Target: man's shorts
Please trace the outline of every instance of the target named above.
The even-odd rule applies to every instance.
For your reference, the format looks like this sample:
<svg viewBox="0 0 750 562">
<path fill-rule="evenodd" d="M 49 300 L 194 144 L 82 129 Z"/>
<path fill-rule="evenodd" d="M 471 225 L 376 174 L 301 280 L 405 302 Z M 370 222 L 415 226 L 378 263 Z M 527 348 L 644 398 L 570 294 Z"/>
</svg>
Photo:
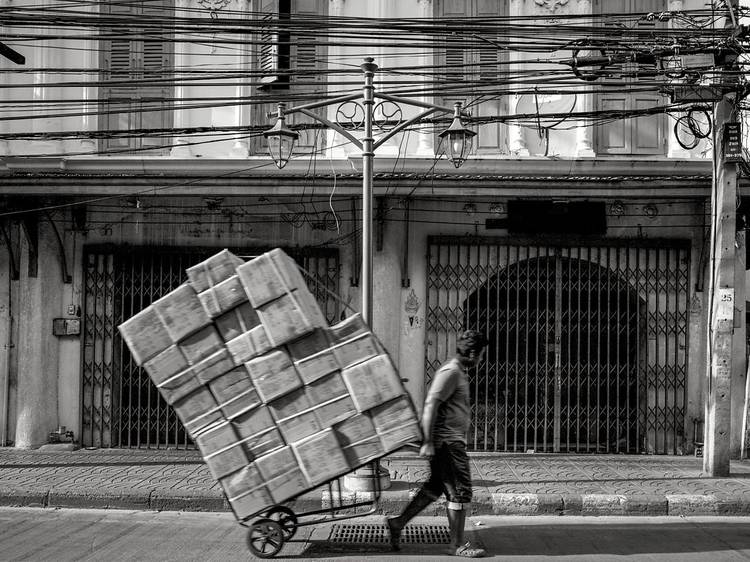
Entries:
<svg viewBox="0 0 750 562">
<path fill-rule="evenodd" d="M 469 462 L 465 443 L 458 441 L 444 442 L 437 449 L 430 462 L 431 473 L 430 478 L 423 486 L 423 490 L 437 499 L 441 494 L 445 494 L 447 501 L 465 504 L 470 502 L 472 497 L 472 487 Z"/>
</svg>

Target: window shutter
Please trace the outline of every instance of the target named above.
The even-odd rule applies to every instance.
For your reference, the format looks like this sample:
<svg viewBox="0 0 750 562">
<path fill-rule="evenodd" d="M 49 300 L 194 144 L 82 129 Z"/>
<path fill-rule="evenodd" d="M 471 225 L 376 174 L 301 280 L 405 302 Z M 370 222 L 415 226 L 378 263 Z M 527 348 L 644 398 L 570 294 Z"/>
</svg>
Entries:
<svg viewBox="0 0 750 562">
<path fill-rule="evenodd" d="M 630 120 L 632 123 L 633 133 L 634 153 L 641 154 L 662 154 L 664 151 L 663 138 L 664 140 L 664 122 L 665 120 L 663 115 L 648 115 Z M 637 94 L 634 101 L 636 110 L 652 108 L 660 103 L 659 97 L 654 95 L 649 95 Z"/>
<path fill-rule="evenodd" d="M 150 31 L 144 36 L 141 62 L 142 78 L 148 82 L 140 88 L 141 129 L 170 129 L 173 123 L 172 99 L 174 94 L 172 81 L 173 73 L 173 62 L 172 27 L 171 20 L 173 12 L 170 0 L 163 0 L 146 4 L 143 15 L 147 20 L 161 23 L 158 30 Z M 144 136 L 142 140 L 142 147 L 151 148 L 170 145 L 169 136 Z"/>
<path fill-rule="evenodd" d="M 479 81 L 475 95 L 482 96 L 486 90 L 497 90 L 492 85 L 497 83 L 499 76 L 499 65 L 501 61 L 501 51 L 485 41 L 477 45 L 479 68 L 473 79 Z M 501 123 L 491 123 L 478 128 L 474 144 L 475 152 L 497 154 L 503 149 L 502 127 Z M 503 96 L 476 104 L 471 110 L 473 115 L 484 117 L 502 115 Z M 496 0 L 478 0 L 476 16 L 482 18 L 496 18 L 503 15 L 503 3 Z"/>
<path fill-rule="evenodd" d="M 263 25 L 261 26 L 259 38 L 260 42 L 259 61 L 259 68 L 262 74 L 260 82 L 264 84 L 270 84 L 279 81 L 279 35 L 277 26 L 279 21 L 279 0 L 262 0 L 261 5 L 261 18 Z"/>
</svg>

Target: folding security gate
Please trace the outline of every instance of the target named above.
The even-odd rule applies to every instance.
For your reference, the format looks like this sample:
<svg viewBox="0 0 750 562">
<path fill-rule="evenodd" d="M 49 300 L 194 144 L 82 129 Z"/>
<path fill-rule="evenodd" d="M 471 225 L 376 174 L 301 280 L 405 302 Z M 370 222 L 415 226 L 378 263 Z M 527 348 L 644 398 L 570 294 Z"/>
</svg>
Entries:
<svg viewBox="0 0 750 562">
<path fill-rule="evenodd" d="M 469 447 L 477 451 L 506 451 L 633 453 L 675 454 L 684 447 L 688 309 L 689 245 L 680 241 L 609 241 L 575 246 L 514 240 L 435 237 L 429 239 L 428 268 L 426 370 L 428 383 L 439 366 L 455 351 L 456 334 L 463 329 L 477 329 L 488 335 L 490 342 L 485 360 L 470 373 L 472 396 L 472 422 Z"/>
<path fill-rule="evenodd" d="M 216 253 L 217 249 L 86 247 L 84 258 L 84 285 L 82 387 L 82 444 L 86 446 L 128 448 L 178 448 L 193 447 L 191 442 L 174 411 L 162 398 L 145 371 L 135 364 L 117 329 L 119 324 L 187 280 L 185 269 Z M 339 265 L 337 249 L 289 249 L 288 253 L 309 273 L 308 282 L 330 324 L 339 320 L 339 301 L 334 297 L 338 292 Z M 243 257 L 257 255 L 264 250 L 242 249 L 233 251 Z"/>
</svg>

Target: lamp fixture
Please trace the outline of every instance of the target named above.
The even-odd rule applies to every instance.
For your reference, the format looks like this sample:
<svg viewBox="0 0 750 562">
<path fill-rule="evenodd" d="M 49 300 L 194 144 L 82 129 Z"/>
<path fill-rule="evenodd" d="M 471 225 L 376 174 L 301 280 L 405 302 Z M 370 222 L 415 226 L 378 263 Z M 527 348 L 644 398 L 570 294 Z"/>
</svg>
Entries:
<svg viewBox="0 0 750 562">
<path fill-rule="evenodd" d="M 273 127 L 262 134 L 267 140 L 269 153 L 276 166 L 281 170 L 285 166 L 291 157 L 295 143 L 299 137 L 298 133 L 285 127 L 285 118 L 284 114 L 285 104 L 279 102 L 277 112 L 277 120 Z"/>
<path fill-rule="evenodd" d="M 449 128 L 439 134 L 441 139 L 447 137 L 448 143 L 449 157 L 455 168 L 459 168 L 467 158 L 471 151 L 474 136 L 476 132 L 465 127 L 461 120 L 461 102 L 454 103 L 454 115 L 453 120 Z"/>
</svg>

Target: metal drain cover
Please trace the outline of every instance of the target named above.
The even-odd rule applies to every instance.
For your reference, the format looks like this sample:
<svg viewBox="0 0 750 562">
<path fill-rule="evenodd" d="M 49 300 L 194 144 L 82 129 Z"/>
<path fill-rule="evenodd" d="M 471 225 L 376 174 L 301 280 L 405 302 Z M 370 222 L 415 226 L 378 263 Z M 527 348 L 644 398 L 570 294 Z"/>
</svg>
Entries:
<svg viewBox="0 0 750 562">
<path fill-rule="evenodd" d="M 389 534 L 385 524 L 333 524 L 329 538 L 329 542 L 337 545 L 376 544 L 389 544 Z M 409 524 L 402 531 L 400 542 L 404 544 L 447 544 L 451 543 L 449 528 L 444 525 Z"/>
</svg>

